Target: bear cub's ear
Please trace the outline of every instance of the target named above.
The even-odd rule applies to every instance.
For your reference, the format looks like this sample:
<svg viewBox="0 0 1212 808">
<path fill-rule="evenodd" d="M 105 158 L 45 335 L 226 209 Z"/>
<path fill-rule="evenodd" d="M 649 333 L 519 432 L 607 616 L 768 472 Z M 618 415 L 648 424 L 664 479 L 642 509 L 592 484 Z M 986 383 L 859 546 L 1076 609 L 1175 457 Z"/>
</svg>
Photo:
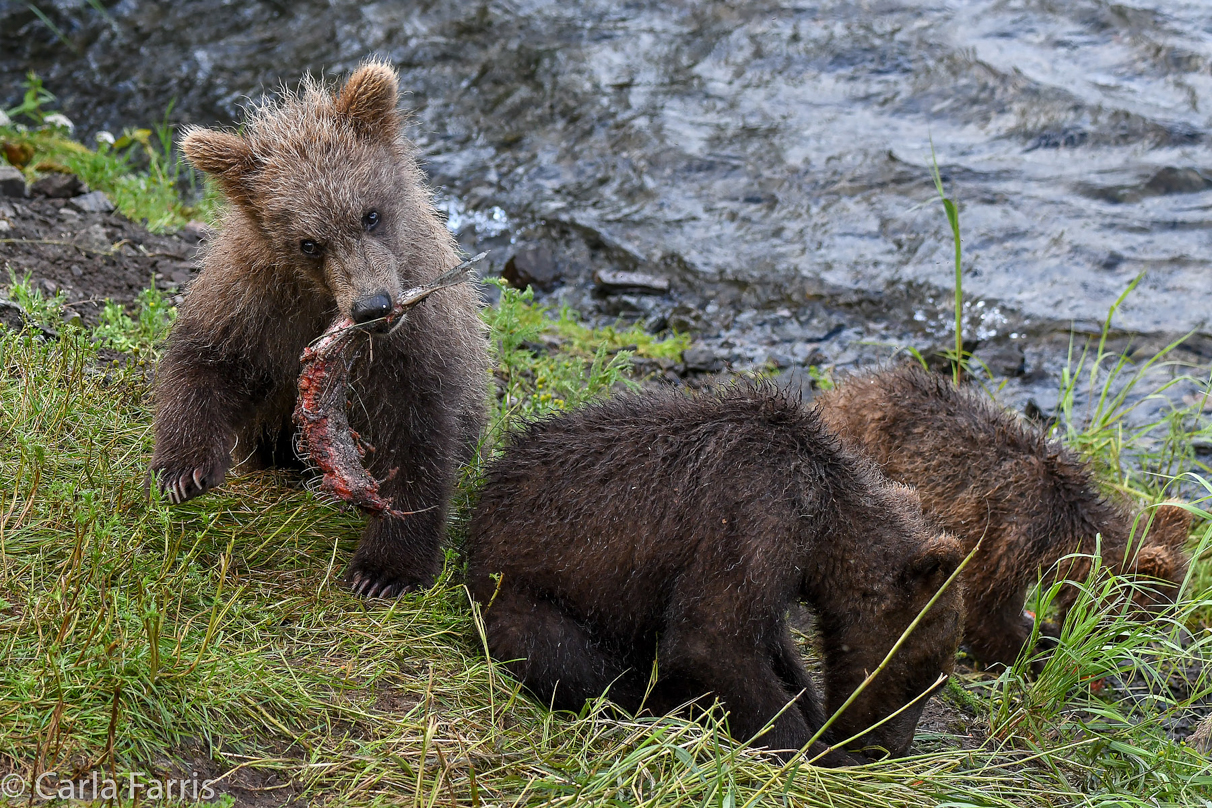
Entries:
<svg viewBox="0 0 1212 808">
<path fill-rule="evenodd" d="M 1187 543 L 1193 518 L 1192 514 L 1178 503 L 1172 501 L 1159 504 L 1152 515 L 1152 523 L 1146 540 L 1147 544 L 1163 546 L 1180 552 Z"/>
<path fill-rule="evenodd" d="M 964 554 L 961 546 L 957 540 L 948 534 L 941 534 L 926 543 L 908 565 L 905 572 L 906 582 L 912 586 L 918 594 L 929 598 L 938 590 L 955 571 L 963 560 Z"/>
<path fill-rule="evenodd" d="M 247 141 L 237 135 L 198 127 L 190 127 L 186 132 L 182 144 L 182 150 L 189 161 L 198 169 L 216 178 L 231 201 L 246 204 L 250 202 L 251 181 L 260 164 Z"/>
<path fill-rule="evenodd" d="M 1145 545 L 1136 556 L 1133 570 L 1136 574 L 1166 582 L 1176 584 L 1181 582 L 1180 571 L 1185 571 L 1183 560 L 1176 551 L 1170 548 L 1156 545 Z"/>
<path fill-rule="evenodd" d="M 338 113 L 349 118 L 356 131 L 366 137 L 394 139 L 398 133 L 401 121 L 397 112 L 398 96 L 398 80 L 396 72 L 386 63 L 381 61 L 371 61 L 354 72 L 336 96 L 335 103 Z"/>
</svg>

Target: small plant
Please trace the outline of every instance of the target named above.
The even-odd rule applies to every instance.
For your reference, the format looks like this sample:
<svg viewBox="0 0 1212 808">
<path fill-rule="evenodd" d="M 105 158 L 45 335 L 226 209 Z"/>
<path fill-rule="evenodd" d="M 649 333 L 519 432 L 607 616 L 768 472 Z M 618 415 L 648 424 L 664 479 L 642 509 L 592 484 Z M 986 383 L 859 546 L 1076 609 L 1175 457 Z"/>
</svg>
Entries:
<svg viewBox="0 0 1212 808">
<path fill-rule="evenodd" d="M 833 389 L 835 384 L 831 375 L 827 370 L 817 365 L 810 365 L 807 370 L 810 377 L 815 387 L 823 391 L 827 391 Z"/>
<path fill-rule="evenodd" d="M 202 214 L 213 215 L 219 206 L 216 193 L 208 191 L 198 208 L 182 200 L 179 187 L 182 176 L 194 177 L 173 149 L 172 126 L 167 122 L 174 105 L 169 104 L 161 121 L 152 128 L 127 128 L 119 137 L 105 136 L 97 140 L 96 149 L 90 149 L 69 137 L 70 123 L 64 116 L 46 113 L 45 106 L 55 97 L 44 89 L 39 78 L 31 73 L 26 83 L 25 101 L 9 112 L 9 116 L 20 115 L 38 124 L 38 128 L 27 129 L 13 125 L 3 128 L 4 141 L 28 153 L 21 165 L 57 164 L 75 173 L 92 188 L 106 192 L 121 213 L 134 221 L 146 220 L 146 226 L 154 231 L 177 228 Z M 134 168 L 146 157 L 146 169 Z"/>
<path fill-rule="evenodd" d="M 954 250 L 954 297 L 955 343 L 954 354 L 950 356 L 953 363 L 953 381 L 958 385 L 961 380 L 965 359 L 963 347 L 962 328 L 963 299 L 962 286 L 962 248 L 957 203 L 945 194 L 932 140 L 931 141 L 931 168 L 932 176 L 938 196 L 942 203 L 953 234 Z"/>
<path fill-rule="evenodd" d="M 57 292 L 48 298 L 41 289 L 33 287 L 29 274 L 19 280 L 10 268 L 9 273 L 10 283 L 7 293 L 12 302 L 18 305 L 25 316 L 35 325 L 40 328 L 54 330 L 60 325 L 64 307 L 67 301 L 62 292 Z"/>
<path fill-rule="evenodd" d="M 22 102 L 17 106 L 5 111 L 9 118 L 24 117 L 41 126 L 47 114 L 43 108 L 55 100 L 55 96 L 43 87 L 42 79 L 31 71 L 22 85 L 25 89 Z"/>
<path fill-rule="evenodd" d="M 100 322 L 94 330 L 94 338 L 100 346 L 126 352 L 146 353 L 154 351 L 166 338 L 176 317 L 176 309 L 171 303 L 153 284 L 139 293 L 137 299 L 138 309 L 134 318 L 128 315 L 121 305 L 108 301 L 101 314 Z"/>
<path fill-rule="evenodd" d="M 501 289 L 499 304 L 484 311 L 498 365 L 496 377 L 500 385 L 498 407 L 494 419 L 493 433 L 506 429 L 515 417 L 534 418 L 584 403 L 625 380 L 633 351 L 610 347 L 619 335 L 614 329 L 596 333 L 575 322 L 563 311 L 561 318 L 552 318 L 550 308 L 533 303 L 533 290 L 517 291 L 498 279 L 487 281 Z M 557 335 L 552 347 L 537 342 L 548 334 Z"/>
<path fill-rule="evenodd" d="M 1111 487 L 1137 499 L 1156 500 L 1164 496 L 1180 473 L 1194 466 L 1193 439 L 1212 431 L 1207 404 L 1212 393 L 1212 380 L 1206 376 L 1194 377 L 1172 355 L 1186 341 L 1186 336 L 1174 340 L 1137 365 L 1129 359 L 1131 344 L 1121 351 L 1109 348 L 1113 316 L 1142 279 L 1143 275 L 1134 279 L 1111 306 L 1095 344 L 1088 342 L 1078 352 L 1071 338 L 1068 361 L 1061 375 L 1058 409 L 1064 440 L 1093 461 Z M 1145 403 L 1162 403 L 1160 414 L 1141 423 L 1133 423 L 1129 416 Z M 1189 384 L 1203 392 L 1180 404 L 1171 393 L 1180 384 Z M 1149 392 L 1142 396 L 1138 390 L 1147 383 Z"/>
</svg>

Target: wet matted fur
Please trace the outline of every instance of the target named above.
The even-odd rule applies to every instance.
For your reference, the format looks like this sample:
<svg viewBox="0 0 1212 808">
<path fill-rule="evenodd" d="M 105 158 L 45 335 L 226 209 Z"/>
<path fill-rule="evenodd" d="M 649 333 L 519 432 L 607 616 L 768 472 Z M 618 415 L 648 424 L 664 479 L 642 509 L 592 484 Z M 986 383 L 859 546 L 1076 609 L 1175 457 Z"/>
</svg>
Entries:
<svg viewBox="0 0 1212 808">
<path fill-rule="evenodd" d="M 1000 408 L 976 389 L 957 388 L 948 377 L 908 365 L 852 376 L 817 399 L 822 419 L 851 445 L 866 453 L 892 480 L 916 487 L 925 512 L 971 550 L 982 537 L 981 548 L 963 572 L 967 602 L 966 641 L 976 657 L 986 663 L 1012 664 L 1029 638 L 1032 622 L 1022 611 L 1028 588 L 1063 557 L 1075 552 L 1092 555 L 1099 551 L 1108 570 L 1152 577 L 1152 593 L 1142 589 L 1138 598 L 1142 607 L 1173 598 L 1190 562 L 1184 551 L 1191 520 L 1189 512 L 1172 504 L 1136 516 L 1099 493 L 1088 465 L 1074 453 L 1022 418 Z M 1081 581 L 1089 575 L 1089 561 L 1065 560 L 1059 567 L 1060 578 Z M 1066 613 L 1077 593 L 1071 586 L 1060 595 L 1061 610 Z"/>
<path fill-rule="evenodd" d="M 957 541 L 928 528 L 913 490 L 888 483 L 870 463 L 845 450 L 812 412 L 770 387 L 743 387 L 687 396 L 672 391 L 629 394 L 529 425 L 488 468 L 483 494 L 474 512 L 468 545 L 470 590 L 484 606 L 488 646 L 544 703 L 571 710 L 604 693 L 631 712 L 642 705 L 661 714 L 708 693 L 720 699 L 729 712 L 732 736 L 745 741 L 801 693 L 796 707 L 783 713 L 758 743 L 773 750 L 798 750 L 878 663 L 962 559 Z M 829 737 L 840 740 L 859 733 L 929 689 L 951 666 L 961 631 L 962 597 L 956 586 L 943 594 L 882 674 L 839 719 Z M 826 681 L 823 707 L 786 625 L 789 604 L 803 600 L 817 613 Z M 911 741 L 924 699 L 858 742 L 902 755 Z M 655 658 L 660 677 L 645 699 Z M 852 759 L 835 752 L 832 764 Z"/>
<path fill-rule="evenodd" d="M 307 78 L 300 91 L 252 109 L 241 134 L 193 128 L 186 134 L 182 149 L 193 164 L 216 179 L 230 203 L 177 320 L 157 373 L 153 477 L 174 502 L 197 496 L 221 483 L 232 463 L 291 460 L 292 413 L 302 350 L 340 314 L 348 316 L 368 300 L 395 298 L 402 289 L 423 284 L 458 263 L 454 241 L 437 214 L 411 146 L 403 136 L 396 73 L 384 63 L 372 62 L 357 70 L 336 93 Z M 432 581 L 439 568 L 447 507 L 457 465 L 468 456 L 485 419 L 487 350 L 475 289 L 466 284 L 433 293 L 394 333 L 368 335 L 351 374 L 351 425 L 374 448 L 367 465 L 397 509 L 417 512 L 405 518 L 370 518 L 347 576 L 362 594 L 388 596 Z"/>
</svg>

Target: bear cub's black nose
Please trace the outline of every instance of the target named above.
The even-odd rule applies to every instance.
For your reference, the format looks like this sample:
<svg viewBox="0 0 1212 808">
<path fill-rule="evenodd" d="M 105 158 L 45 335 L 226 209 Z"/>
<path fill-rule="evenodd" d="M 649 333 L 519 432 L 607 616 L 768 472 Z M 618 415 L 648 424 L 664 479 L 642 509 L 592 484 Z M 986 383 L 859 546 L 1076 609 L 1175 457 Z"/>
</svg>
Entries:
<svg viewBox="0 0 1212 808">
<path fill-rule="evenodd" d="M 385 292 L 357 299 L 353 304 L 351 310 L 351 317 L 357 323 L 363 323 L 384 317 L 392 311 L 392 298 Z"/>
</svg>

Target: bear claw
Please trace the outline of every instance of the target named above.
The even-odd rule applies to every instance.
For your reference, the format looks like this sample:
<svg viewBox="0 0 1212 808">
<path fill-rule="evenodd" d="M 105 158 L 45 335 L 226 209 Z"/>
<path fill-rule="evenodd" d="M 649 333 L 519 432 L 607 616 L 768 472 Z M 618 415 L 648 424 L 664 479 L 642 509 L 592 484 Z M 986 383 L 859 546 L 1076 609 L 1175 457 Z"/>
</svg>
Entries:
<svg viewBox="0 0 1212 808">
<path fill-rule="evenodd" d="M 147 487 L 154 485 L 170 504 L 177 505 L 213 490 L 224 482 L 230 462 L 229 450 L 220 445 L 198 449 L 158 450 L 152 459 L 146 481 Z"/>
<path fill-rule="evenodd" d="M 387 581 L 358 572 L 353 574 L 349 584 L 354 593 L 365 598 L 396 598 L 410 590 L 410 586 L 396 582 Z"/>
<path fill-rule="evenodd" d="M 213 471 L 200 466 L 189 470 L 177 472 L 166 469 L 152 470 L 151 477 L 159 491 L 166 497 L 171 504 L 177 505 L 208 492 L 222 481 L 223 474 L 215 475 Z"/>
</svg>

